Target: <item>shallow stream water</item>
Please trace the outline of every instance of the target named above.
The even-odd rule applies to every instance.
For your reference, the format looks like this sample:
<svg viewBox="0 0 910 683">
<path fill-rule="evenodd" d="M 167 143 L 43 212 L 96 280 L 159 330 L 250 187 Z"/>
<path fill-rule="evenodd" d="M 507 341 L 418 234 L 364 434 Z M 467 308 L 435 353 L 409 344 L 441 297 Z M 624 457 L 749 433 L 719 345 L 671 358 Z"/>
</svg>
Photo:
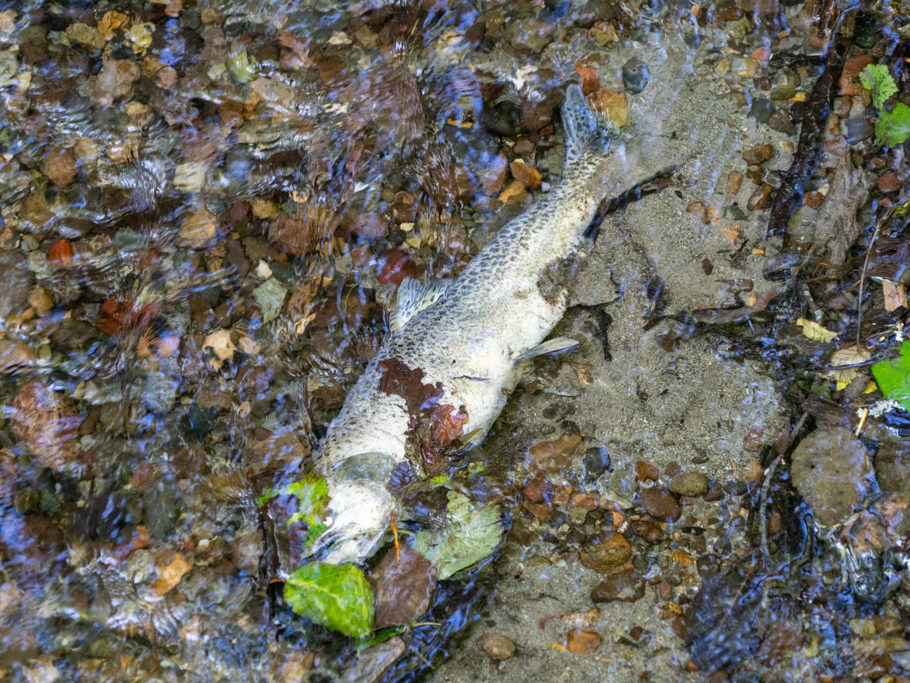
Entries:
<svg viewBox="0 0 910 683">
<path fill-rule="evenodd" d="M 188 0 L 0 2 L 0 680 L 35 682 L 81 680 L 612 680 L 617 681 L 906 680 L 910 673 L 910 415 L 881 395 L 868 366 L 897 354 L 907 316 L 907 144 L 883 139 L 878 122 L 910 103 L 910 9 L 900 2 L 855 4 L 742 0 L 700 5 L 670 1 L 370 2 Z M 456 276 L 496 231 L 559 182 L 565 151 L 559 108 L 572 82 L 617 129 L 627 152 L 615 160 L 616 183 L 630 190 L 600 224 L 594 249 L 572 280 L 572 305 L 554 333 L 580 341 L 575 351 L 536 359 L 484 444 L 439 467 L 459 492 L 503 511 L 504 537 L 492 557 L 443 581 L 393 583 L 391 539 L 365 566 L 373 586 L 391 586 L 393 607 L 379 643 L 356 642 L 295 614 L 282 598 L 282 583 L 302 554 L 263 513 L 259 496 L 302 475 L 351 385 L 382 343 L 401 279 Z M 444 517 L 446 490 L 427 488 L 411 496 L 412 519 L 401 521 L 401 543 Z M 884 65 L 896 89 L 879 103 L 859 75 L 869 65 Z M 673 172 L 635 191 L 636 183 L 670 168 Z"/>
</svg>

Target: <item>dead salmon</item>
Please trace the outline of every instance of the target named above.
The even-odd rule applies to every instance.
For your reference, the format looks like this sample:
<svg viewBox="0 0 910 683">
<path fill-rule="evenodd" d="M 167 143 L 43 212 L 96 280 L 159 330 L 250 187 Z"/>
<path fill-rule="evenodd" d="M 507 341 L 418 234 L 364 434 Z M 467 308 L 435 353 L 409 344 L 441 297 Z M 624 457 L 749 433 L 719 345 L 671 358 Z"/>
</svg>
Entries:
<svg viewBox="0 0 910 683">
<path fill-rule="evenodd" d="M 528 210 L 502 227 L 456 279 L 444 280 L 405 280 L 399 289 L 387 339 L 349 393 L 340 412 L 330 425 L 314 465 L 327 482 L 330 497 L 326 517 L 327 528 L 312 550 L 330 563 L 360 562 L 374 551 L 389 524 L 397 502 L 388 485 L 395 470 L 405 464 L 419 476 L 425 473 L 426 459 L 459 443 L 481 441 L 505 405 L 528 359 L 575 345 L 570 339 L 545 340 L 567 309 L 572 274 L 590 241 L 584 237 L 605 198 L 616 197 L 631 184 L 621 176 L 625 150 L 614 129 L 596 119 L 576 84 L 568 88 L 562 112 L 567 159 L 561 180 Z"/>
</svg>

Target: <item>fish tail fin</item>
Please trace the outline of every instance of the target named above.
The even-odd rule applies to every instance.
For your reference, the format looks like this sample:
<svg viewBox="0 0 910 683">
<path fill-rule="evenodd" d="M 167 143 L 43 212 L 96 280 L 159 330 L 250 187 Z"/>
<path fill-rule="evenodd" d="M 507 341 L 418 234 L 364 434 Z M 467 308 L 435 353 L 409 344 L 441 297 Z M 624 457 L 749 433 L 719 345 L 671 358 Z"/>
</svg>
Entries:
<svg viewBox="0 0 910 683">
<path fill-rule="evenodd" d="M 566 95 L 561 112 L 565 133 L 566 143 L 566 165 L 578 158 L 587 148 L 596 145 L 606 151 L 609 145 L 610 129 L 608 124 L 600 122 L 594 111 L 589 106 L 578 84 L 572 84 L 567 88 Z"/>
</svg>

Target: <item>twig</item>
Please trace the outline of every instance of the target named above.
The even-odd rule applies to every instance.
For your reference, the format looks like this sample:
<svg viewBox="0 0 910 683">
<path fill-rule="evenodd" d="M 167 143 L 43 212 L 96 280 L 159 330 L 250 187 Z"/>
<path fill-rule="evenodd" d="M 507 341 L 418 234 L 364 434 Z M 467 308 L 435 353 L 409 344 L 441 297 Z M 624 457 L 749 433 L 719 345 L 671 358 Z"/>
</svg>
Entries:
<svg viewBox="0 0 910 683">
<path fill-rule="evenodd" d="M 857 320 L 856 343 L 856 349 L 860 348 L 862 313 L 862 305 L 865 276 L 873 247 L 880 231 L 881 226 L 888 221 L 893 209 L 889 208 L 881 219 L 877 221 L 876 226 L 865 255 L 863 266 L 859 283 L 859 289 L 857 305 Z"/>
</svg>

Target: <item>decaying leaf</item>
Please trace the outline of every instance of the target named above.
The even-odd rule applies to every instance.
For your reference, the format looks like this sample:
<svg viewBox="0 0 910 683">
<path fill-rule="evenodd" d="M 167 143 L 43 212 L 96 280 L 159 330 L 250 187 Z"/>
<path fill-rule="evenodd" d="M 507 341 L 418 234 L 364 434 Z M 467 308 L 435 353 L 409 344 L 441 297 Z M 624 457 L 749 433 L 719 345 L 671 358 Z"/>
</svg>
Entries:
<svg viewBox="0 0 910 683">
<path fill-rule="evenodd" d="M 236 348 L 231 339 L 229 330 L 225 329 L 221 329 L 213 332 L 206 336 L 203 342 L 203 351 L 211 355 L 209 358 L 209 364 L 215 369 L 220 368 L 225 361 L 229 361 L 233 358 Z"/>
<path fill-rule="evenodd" d="M 499 506 L 491 503 L 477 509 L 467 496 L 455 491 L 449 491 L 446 524 L 440 532 L 434 533 L 423 531 L 416 533 L 414 548 L 436 566 L 438 579 L 443 580 L 487 557 L 492 553 L 499 541 L 502 534 Z"/>
<path fill-rule="evenodd" d="M 906 308 L 908 303 L 906 286 L 901 283 L 888 280 L 882 280 L 882 284 L 884 299 L 884 307 L 887 312 L 892 312 L 902 307 Z"/>
<path fill-rule="evenodd" d="M 800 318 L 796 321 L 796 325 L 800 327 L 804 336 L 811 340 L 826 343 L 833 341 L 839 334 L 827 329 L 815 322 L 804 318 Z"/>
<path fill-rule="evenodd" d="M 600 647 L 602 640 L 598 633 L 591 631 L 585 631 L 577 627 L 570 630 L 567 637 L 567 648 L 570 652 L 578 654 L 589 654 L 593 653 Z"/>
<path fill-rule="evenodd" d="M 158 578 L 151 585 L 152 590 L 159 596 L 163 596 L 179 583 L 184 574 L 192 568 L 192 564 L 186 561 L 181 553 L 169 553 L 158 562 L 157 561 L 155 566 Z"/>
<path fill-rule="evenodd" d="M 267 323 L 275 319 L 281 312 L 287 293 L 287 289 L 279 282 L 274 278 L 270 278 L 265 282 L 253 291 L 253 295 L 262 312 L 263 317 L 263 321 Z"/>
<path fill-rule="evenodd" d="M 870 356 L 869 352 L 864 349 L 853 346 L 849 346 L 838 350 L 833 353 L 830 360 L 833 369 L 830 375 L 836 382 L 839 390 L 843 388 L 855 379 L 859 374 L 861 368 L 855 367 L 837 367 L 840 366 L 854 366 L 868 360 Z"/>
<path fill-rule="evenodd" d="M 321 563 L 313 563 L 301 567 L 291 575 L 285 585 L 284 594 L 285 598 L 295 612 L 310 619 L 314 622 L 354 638 L 361 638 L 371 634 L 374 614 L 372 590 L 362 571 L 354 565 L 333 565 Z"/>
<path fill-rule="evenodd" d="M 408 545 L 402 545 L 399 550 L 390 548 L 377 566 L 371 571 L 369 579 L 375 598 L 375 625 L 377 629 L 393 626 L 405 625 L 423 615 L 429 607 L 436 585 L 435 571 L 429 562 Z"/>
</svg>

